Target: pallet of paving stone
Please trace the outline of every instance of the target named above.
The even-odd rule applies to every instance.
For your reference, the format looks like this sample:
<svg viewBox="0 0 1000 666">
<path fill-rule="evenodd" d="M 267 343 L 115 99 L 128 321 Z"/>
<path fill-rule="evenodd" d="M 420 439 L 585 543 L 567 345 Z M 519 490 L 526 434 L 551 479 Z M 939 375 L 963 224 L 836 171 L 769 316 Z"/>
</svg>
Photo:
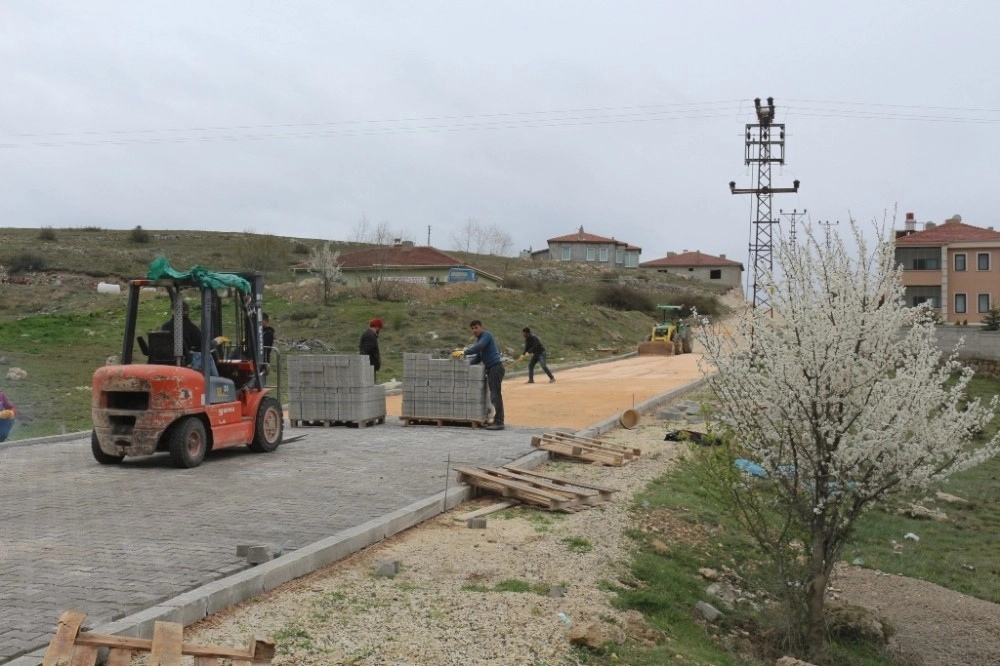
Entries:
<svg viewBox="0 0 1000 666">
<path fill-rule="evenodd" d="M 568 511 L 580 504 L 580 496 L 575 493 L 563 490 L 553 490 L 545 488 L 539 484 L 514 479 L 496 474 L 488 468 L 461 468 L 455 467 L 458 483 L 465 483 L 474 487 L 508 498 L 554 510 Z"/>
<path fill-rule="evenodd" d="M 581 441 L 572 441 L 559 437 L 553 437 L 550 433 L 532 437 L 531 443 L 533 447 L 548 451 L 557 455 L 609 466 L 622 466 L 626 460 L 623 452 L 611 450 Z"/>
<path fill-rule="evenodd" d="M 183 625 L 171 622 L 155 621 L 152 639 L 99 634 L 81 630 L 86 613 L 78 611 L 65 611 L 60 618 L 56 631 L 43 657 L 42 666 L 96 666 L 101 649 L 108 649 L 107 660 L 99 662 L 111 666 L 127 666 L 132 663 L 133 655 L 144 663 L 164 666 L 182 664 L 182 656 L 193 656 L 195 666 L 217 666 L 222 663 L 230 663 L 234 666 L 264 666 L 272 664 L 275 653 L 275 641 L 268 637 L 255 636 L 249 639 L 249 647 L 242 649 L 222 646 L 198 645 L 183 642 Z"/>
<path fill-rule="evenodd" d="M 613 490 L 597 487 L 591 487 L 581 482 L 574 482 L 552 476 L 547 476 L 516 468 L 495 468 L 480 466 L 479 470 L 499 479 L 515 481 L 529 484 L 534 487 L 554 492 L 565 493 L 571 496 L 575 496 L 579 502 L 590 506 L 603 503 L 609 500 Z"/>
<path fill-rule="evenodd" d="M 409 416 L 399 416 L 405 426 L 418 425 L 451 426 L 461 426 L 475 428 L 480 428 L 486 425 L 486 421 L 481 419 L 463 419 L 451 417 Z"/>
<path fill-rule="evenodd" d="M 346 420 L 290 420 L 292 427 L 301 427 L 314 426 L 329 427 L 344 426 L 354 428 L 363 428 L 380 424 L 385 423 L 385 416 L 374 418 L 354 421 Z"/>
<path fill-rule="evenodd" d="M 629 461 L 636 457 L 640 456 L 642 452 L 640 448 L 634 447 L 630 447 L 570 433 L 555 431 L 557 432 L 546 433 L 542 436 L 573 442 L 577 442 L 601 449 L 621 453 L 625 460 Z"/>
</svg>

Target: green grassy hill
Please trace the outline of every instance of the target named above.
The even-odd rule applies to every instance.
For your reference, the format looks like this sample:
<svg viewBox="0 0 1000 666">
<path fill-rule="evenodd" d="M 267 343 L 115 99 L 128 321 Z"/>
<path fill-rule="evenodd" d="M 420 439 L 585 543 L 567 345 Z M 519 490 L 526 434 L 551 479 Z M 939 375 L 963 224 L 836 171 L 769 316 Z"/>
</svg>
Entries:
<svg viewBox="0 0 1000 666">
<path fill-rule="evenodd" d="M 325 241 L 227 232 L 78 229 L 0 229 L 0 262 L 8 277 L 0 286 L 0 385 L 20 409 L 12 440 L 90 428 L 90 380 L 93 370 L 120 352 L 125 295 L 97 294 L 98 282 L 123 284 L 129 279 L 143 276 L 157 254 L 164 254 L 175 268 L 185 270 L 196 264 L 218 271 L 255 269 L 265 271 L 265 307 L 277 332 L 277 344 L 283 356 L 299 353 L 357 353 L 359 337 L 371 318 L 378 315 L 385 323 L 380 345 L 385 360 L 378 380 L 401 379 L 403 352 L 443 353 L 470 343 L 468 321 L 481 318 L 508 355 L 517 356 L 523 349 L 522 327 L 529 326 L 543 339 L 552 365 L 596 359 L 633 350 L 659 316 L 656 304 L 696 304 L 700 313 L 719 314 L 722 289 L 681 279 L 632 271 L 616 273 L 588 266 L 451 252 L 462 260 L 505 278 L 504 288 L 490 291 L 468 283 L 434 288 L 412 287 L 393 301 L 373 301 L 342 287 L 324 304 L 321 286 L 314 280 L 295 281 L 289 266 L 307 260 L 311 249 Z M 140 330 L 154 328 L 169 316 L 166 298 L 143 302 Z M 14 381 L 3 378 L 12 366 L 27 371 L 27 379 Z M 356 244 L 333 243 L 340 251 L 350 251 Z"/>
</svg>

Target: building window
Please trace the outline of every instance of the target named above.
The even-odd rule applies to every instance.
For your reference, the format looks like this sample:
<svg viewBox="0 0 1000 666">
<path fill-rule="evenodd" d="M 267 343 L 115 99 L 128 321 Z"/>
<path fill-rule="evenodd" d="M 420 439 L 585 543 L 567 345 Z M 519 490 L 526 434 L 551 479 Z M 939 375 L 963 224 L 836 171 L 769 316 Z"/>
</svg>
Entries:
<svg viewBox="0 0 1000 666">
<path fill-rule="evenodd" d="M 978 294 L 977 299 L 977 309 L 978 313 L 985 313 L 989 312 L 990 308 L 990 294 Z"/>
<path fill-rule="evenodd" d="M 561 260 L 566 261 L 571 261 L 571 245 L 563 245 L 561 251 Z"/>
<path fill-rule="evenodd" d="M 616 251 L 616 261 L 615 259 L 616 264 L 620 265 L 624 263 L 624 249 L 619 247 Z"/>
<path fill-rule="evenodd" d="M 967 313 L 967 299 L 966 294 L 960 293 L 955 295 L 954 300 L 954 310 L 956 314 Z"/>
<path fill-rule="evenodd" d="M 982 253 L 977 253 L 977 266 L 978 270 L 982 271 L 986 271 L 990 270 L 990 253 L 986 252 Z"/>
<path fill-rule="evenodd" d="M 940 270 L 940 262 L 939 258 L 925 258 L 921 259 L 913 259 L 913 270 Z"/>
<path fill-rule="evenodd" d="M 722 277 L 722 269 L 710 269 L 710 280 L 720 280 Z"/>
<path fill-rule="evenodd" d="M 954 271 L 967 271 L 966 260 L 966 254 L 954 254 Z"/>
<path fill-rule="evenodd" d="M 595 261 L 596 255 L 595 248 L 592 246 L 588 246 L 586 252 L 586 260 L 589 262 Z"/>
<path fill-rule="evenodd" d="M 638 260 L 639 256 L 635 253 L 626 253 L 626 267 L 633 268 L 638 267 Z"/>
<path fill-rule="evenodd" d="M 608 247 L 601 247 L 599 255 L 599 261 L 605 264 L 608 260 Z"/>
</svg>

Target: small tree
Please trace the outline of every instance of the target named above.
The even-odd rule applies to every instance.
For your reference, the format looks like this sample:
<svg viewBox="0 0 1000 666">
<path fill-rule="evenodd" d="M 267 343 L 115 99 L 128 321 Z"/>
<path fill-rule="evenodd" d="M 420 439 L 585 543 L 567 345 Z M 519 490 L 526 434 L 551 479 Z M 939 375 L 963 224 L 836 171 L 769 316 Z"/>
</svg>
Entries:
<svg viewBox="0 0 1000 666">
<path fill-rule="evenodd" d="M 989 309 L 983 320 L 983 330 L 990 331 L 996 331 L 1000 330 L 1000 308 L 993 307 Z"/>
<path fill-rule="evenodd" d="M 997 453 L 997 437 L 982 446 L 970 446 L 970 440 L 992 418 L 997 398 L 987 406 L 967 399 L 966 390 L 973 373 L 952 356 L 944 357 L 936 346 L 934 325 L 925 307 L 907 308 L 891 240 L 880 239 L 871 249 L 855 222 L 851 224 L 858 255 L 849 251 L 838 234 L 818 242 L 809 226 L 798 244 L 784 240 L 775 253 L 782 280 L 770 279 L 772 312 L 750 309 L 741 320 L 736 338 L 706 326 L 698 330 L 706 348 L 705 360 L 718 372 L 708 379 L 720 398 L 720 425 L 729 433 L 729 464 L 718 468 L 719 489 L 731 500 L 741 524 L 777 565 L 786 600 L 803 621 L 794 622 L 811 661 L 827 660 L 824 598 L 832 569 L 861 513 L 895 494 L 924 487 L 984 461 Z M 732 473 L 734 458 L 747 458 L 761 465 L 765 479 L 742 478 Z"/>
<path fill-rule="evenodd" d="M 141 227 L 141 225 L 138 225 L 133 228 L 129 234 L 129 240 L 135 243 L 149 243 L 151 239 L 149 232 Z"/>
<path fill-rule="evenodd" d="M 339 265 L 339 251 L 334 251 L 329 243 L 325 243 L 322 247 L 313 249 L 308 262 L 310 269 L 319 275 L 323 286 L 323 302 L 328 305 L 332 285 L 341 279 L 342 271 Z"/>
</svg>

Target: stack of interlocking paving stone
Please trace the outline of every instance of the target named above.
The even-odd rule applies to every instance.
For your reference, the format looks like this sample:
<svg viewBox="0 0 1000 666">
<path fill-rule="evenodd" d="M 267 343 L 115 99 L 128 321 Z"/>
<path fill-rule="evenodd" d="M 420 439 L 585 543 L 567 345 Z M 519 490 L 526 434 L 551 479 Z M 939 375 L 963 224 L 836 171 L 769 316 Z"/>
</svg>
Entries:
<svg viewBox="0 0 1000 666">
<path fill-rule="evenodd" d="M 380 419 L 384 420 L 386 410 L 384 386 L 374 384 L 374 371 L 367 356 L 361 355 L 292 355 L 288 359 L 289 418 L 293 423 L 299 421 L 328 421 L 358 423 Z"/>
<path fill-rule="evenodd" d="M 483 365 L 469 365 L 465 359 L 435 359 L 428 354 L 404 353 L 404 361 L 402 403 L 402 418 L 485 422 L 488 411 L 487 389 Z"/>
</svg>

